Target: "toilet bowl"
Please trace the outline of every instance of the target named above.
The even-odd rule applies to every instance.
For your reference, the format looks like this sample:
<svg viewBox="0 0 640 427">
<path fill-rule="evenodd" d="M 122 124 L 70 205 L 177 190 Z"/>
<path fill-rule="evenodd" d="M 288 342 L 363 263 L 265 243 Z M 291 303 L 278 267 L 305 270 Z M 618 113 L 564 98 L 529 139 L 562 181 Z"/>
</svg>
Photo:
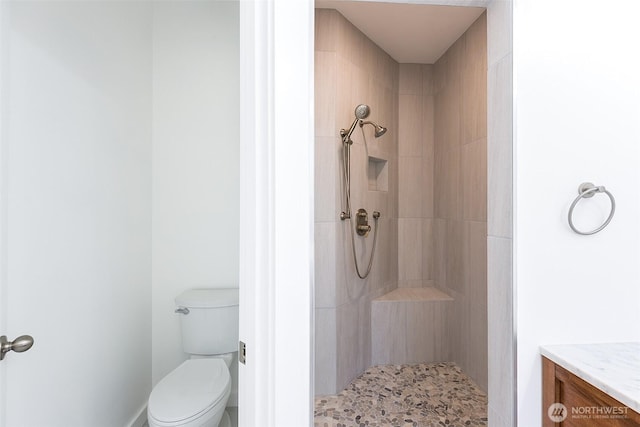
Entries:
<svg viewBox="0 0 640 427">
<path fill-rule="evenodd" d="M 186 361 L 160 381 L 153 390 L 150 396 L 148 406 L 148 421 L 150 427 L 194 427 L 199 426 L 218 427 L 223 417 L 225 409 L 231 390 L 231 379 L 226 363 L 221 359 L 191 359 Z"/>
<path fill-rule="evenodd" d="M 231 427 L 229 415 L 224 411 L 231 393 L 231 377 L 229 369 L 237 361 L 235 357 L 238 339 L 238 288 L 228 289 L 201 289 L 185 291 L 176 298 L 176 313 L 180 314 L 183 350 L 191 357 L 161 380 L 153 389 L 149 398 L 147 410 L 148 423 L 150 427 Z"/>
</svg>

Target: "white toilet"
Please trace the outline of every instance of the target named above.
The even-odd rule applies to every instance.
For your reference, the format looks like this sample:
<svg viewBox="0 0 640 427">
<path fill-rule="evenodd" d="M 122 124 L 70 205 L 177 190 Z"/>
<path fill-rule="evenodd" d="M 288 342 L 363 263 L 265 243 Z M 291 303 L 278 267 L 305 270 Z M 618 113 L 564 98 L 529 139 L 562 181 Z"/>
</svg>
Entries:
<svg viewBox="0 0 640 427">
<path fill-rule="evenodd" d="M 239 321 L 238 302 L 239 302 L 238 289 L 197 289 L 184 292 L 175 299 L 177 307 L 176 313 L 180 313 L 183 351 L 190 355 L 190 359 L 184 362 L 165 377 L 154 387 L 149 398 L 147 413 L 149 427 L 231 427 L 231 422 L 225 408 L 231 392 L 231 378 L 229 370 L 234 354 L 237 350 Z"/>
</svg>

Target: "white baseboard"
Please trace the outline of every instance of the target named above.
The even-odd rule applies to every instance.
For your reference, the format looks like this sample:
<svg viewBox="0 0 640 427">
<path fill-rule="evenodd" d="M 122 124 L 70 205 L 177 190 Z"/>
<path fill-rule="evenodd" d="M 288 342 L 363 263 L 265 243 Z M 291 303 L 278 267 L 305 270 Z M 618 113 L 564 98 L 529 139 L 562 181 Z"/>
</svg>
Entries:
<svg viewBox="0 0 640 427">
<path fill-rule="evenodd" d="M 147 407 L 146 402 L 138 411 L 127 425 L 129 427 L 143 427 L 147 421 Z"/>
</svg>

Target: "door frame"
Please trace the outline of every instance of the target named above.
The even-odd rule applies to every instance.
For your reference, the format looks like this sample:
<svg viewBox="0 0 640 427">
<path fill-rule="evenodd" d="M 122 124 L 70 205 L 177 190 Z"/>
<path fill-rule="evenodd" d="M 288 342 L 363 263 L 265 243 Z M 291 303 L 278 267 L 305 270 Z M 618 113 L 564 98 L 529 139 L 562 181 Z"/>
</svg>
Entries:
<svg viewBox="0 0 640 427">
<path fill-rule="evenodd" d="M 313 275 L 313 95 L 314 0 L 240 0 L 241 114 L 240 302 L 241 306 L 240 339 L 247 343 L 247 366 L 240 366 L 239 405 L 240 426 L 293 426 L 312 425 L 313 409 L 314 326 Z M 514 98 L 512 78 L 496 81 L 488 77 L 489 162 L 497 161 L 504 174 L 490 179 L 488 187 L 488 223 L 492 223 L 492 202 L 510 208 L 506 233 L 492 232 L 490 224 L 488 241 L 503 240 L 510 246 L 508 259 L 493 250 L 489 242 L 488 261 L 490 280 L 500 279 L 488 287 L 488 302 L 497 299 L 495 286 L 501 286 L 508 297 L 500 315 L 489 316 L 489 336 L 509 338 L 504 342 L 493 342 L 510 365 L 489 373 L 489 412 L 495 423 L 517 424 L 516 386 L 515 279 L 513 244 L 513 203 L 515 199 L 513 180 L 513 160 Z M 505 55 L 509 77 L 513 76 L 513 0 L 356 0 L 436 5 L 485 7 L 488 11 L 488 51 Z M 492 390 L 511 389 L 509 402 L 492 402 Z"/>
<path fill-rule="evenodd" d="M 8 11 L 7 3 L 0 1 L 0 335 L 7 335 L 7 273 L 6 268 L 7 250 L 6 246 L 7 230 L 6 224 L 7 218 L 7 157 L 6 153 L 7 133 L 6 125 L 7 101 L 5 94 L 7 87 L 6 81 L 7 73 L 5 66 L 8 62 L 4 56 L 7 51 L 4 47 L 7 42 L 7 33 Z M 0 427 L 4 427 L 6 423 L 6 363 L 0 363 Z"/>
<path fill-rule="evenodd" d="M 239 425 L 248 427 L 256 425 L 278 427 L 310 425 L 312 420 L 313 360 L 313 170 L 314 158 L 313 63 L 314 15 L 313 0 L 240 0 L 240 114 L 241 120 L 240 141 L 240 340 L 247 344 L 246 365 L 239 366 Z"/>
</svg>

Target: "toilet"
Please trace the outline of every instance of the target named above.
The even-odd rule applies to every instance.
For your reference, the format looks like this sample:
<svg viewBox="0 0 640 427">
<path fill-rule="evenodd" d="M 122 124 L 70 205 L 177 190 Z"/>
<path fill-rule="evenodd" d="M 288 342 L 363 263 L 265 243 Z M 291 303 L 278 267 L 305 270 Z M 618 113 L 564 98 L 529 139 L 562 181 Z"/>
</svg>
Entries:
<svg viewBox="0 0 640 427">
<path fill-rule="evenodd" d="M 147 412 L 149 427 L 231 427 L 230 418 L 225 408 L 231 392 L 231 376 L 229 371 L 238 343 L 239 314 L 238 309 L 239 298 L 238 289 L 201 289 L 189 290 L 176 297 L 175 301 L 180 318 L 183 351 L 191 356 L 161 380 L 153 389 L 149 398 Z"/>
</svg>

